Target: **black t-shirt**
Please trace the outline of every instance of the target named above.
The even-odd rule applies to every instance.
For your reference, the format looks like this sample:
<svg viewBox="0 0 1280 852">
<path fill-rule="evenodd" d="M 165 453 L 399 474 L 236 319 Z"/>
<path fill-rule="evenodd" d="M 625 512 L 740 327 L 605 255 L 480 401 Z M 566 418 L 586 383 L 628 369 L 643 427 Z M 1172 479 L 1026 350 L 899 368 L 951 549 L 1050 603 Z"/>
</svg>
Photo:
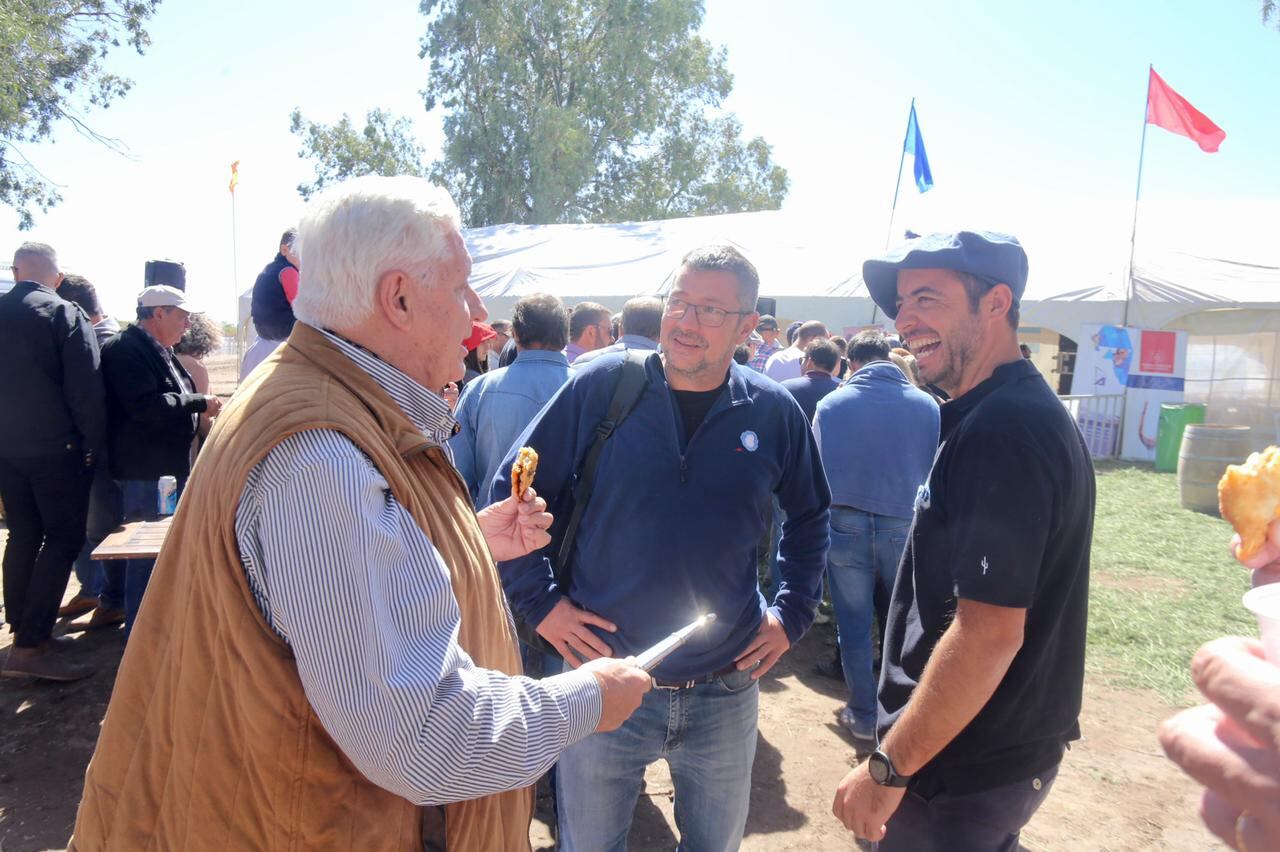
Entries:
<svg viewBox="0 0 1280 852">
<path fill-rule="evenodd" d="M 727 384 L 727 373 L 726 380 L 718 388 L 708 391 L 693 391 L 673 390 L 683 423 L 685 444 L 687 444 L 700 424 L 705 420 L 706 416 L 718 398 L 724 391 Z"/>
<path fill-rule="evenodd" d="M 1065 743 L 1078 739 L 1086 637 L 1089 562 L 1095 501 L 1095 480 L 1091 459 L 1073 420 L 1034 367 L 1022 359 L 997 367 L 992 376 L 968 393 L 941 406 L 941 444 L 928 481 L 917 494 L 915 518 L 891 602 L 887 625 L 879 700 L 879 727 L 882 738 L 906 706 L 935 646 L 953 619 L 958 598 L 1027 610 L 1023 645 L 990 700 L 968 726 L 918 773 L 912 784 L 923 794 L 943 788 L 958 794 L 978 791 L 1026 779 L 1058 763 Z"/>
</svg>

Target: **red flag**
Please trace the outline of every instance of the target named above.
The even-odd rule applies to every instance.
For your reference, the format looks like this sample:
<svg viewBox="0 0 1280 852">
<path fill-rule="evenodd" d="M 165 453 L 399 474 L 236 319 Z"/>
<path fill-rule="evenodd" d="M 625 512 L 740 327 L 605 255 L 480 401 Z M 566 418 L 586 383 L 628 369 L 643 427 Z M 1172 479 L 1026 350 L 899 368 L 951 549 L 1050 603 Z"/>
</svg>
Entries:
<svg viewBox="0 0 1280 852">
<path fill-rule="evenodd" d="M 229 183 L 229 190 L 233 195 L 238 184 L 238 166 L 240 161 L 238 160 L 231 163 L 231 177 Z"/>
<path fill-rule="evenodd" d="M 1156 125 L 1176 134 L 1188 137 L 1207 153 L 1216 152 L 1226 135 L 1224 131 L 1175 91 L 1151 68 L 1147 109 L 1147 123 Z"/>
</svg>

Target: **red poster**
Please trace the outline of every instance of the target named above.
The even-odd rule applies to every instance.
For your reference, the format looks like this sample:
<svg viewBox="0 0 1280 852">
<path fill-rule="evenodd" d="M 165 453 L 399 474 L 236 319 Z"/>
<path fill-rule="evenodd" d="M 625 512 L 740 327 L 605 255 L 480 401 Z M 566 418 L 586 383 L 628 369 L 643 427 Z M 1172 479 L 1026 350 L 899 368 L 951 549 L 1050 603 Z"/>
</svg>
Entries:
<svg viewBox="0 0 1280 852">
<path fill-rule="evenodd" d="M 1176 348 L 1176 332 L 1168 331 L 1142 331 L 1141 337 L 1139 373 L 1173 374 L 1175 368 Z"/>
</svg>

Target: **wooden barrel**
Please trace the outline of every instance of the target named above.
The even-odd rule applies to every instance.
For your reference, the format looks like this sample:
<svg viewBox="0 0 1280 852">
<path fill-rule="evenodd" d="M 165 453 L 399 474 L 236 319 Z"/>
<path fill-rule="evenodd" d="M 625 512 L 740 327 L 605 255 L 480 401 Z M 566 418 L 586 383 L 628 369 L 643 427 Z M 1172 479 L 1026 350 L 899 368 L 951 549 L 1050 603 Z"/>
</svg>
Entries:
<svg viewBox="0 0 1280 852">
<path fill-rule="evenodd" d="M 1251 427 L 1204 424 L 1190 424 L 1185 429 L 1178 457 L 1177 475 L 1182 507 L 1213 515 L 1219 515 L 1217 486 L 1227 466 L 1242 463 L 1252 451 Z"/>
</svg>

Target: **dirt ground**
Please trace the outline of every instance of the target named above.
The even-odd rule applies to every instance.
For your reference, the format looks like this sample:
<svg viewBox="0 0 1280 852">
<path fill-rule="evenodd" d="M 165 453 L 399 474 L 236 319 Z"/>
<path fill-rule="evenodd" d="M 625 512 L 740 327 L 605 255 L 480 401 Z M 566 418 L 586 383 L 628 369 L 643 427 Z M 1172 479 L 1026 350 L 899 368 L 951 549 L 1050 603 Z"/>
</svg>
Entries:
<svg viewBox="0 0 1280 852">
<path fill-rule="evenodd" d="M 234 355 L 214 355 L 205 359 L 204 363 L 209 373 L 211 392 L 225 398 L 230 396 L 234 391 L 238 383 L 238 358 Z"/>
<path fill-rule="evenodd" d="M 1085 739 L 1069 753 L 1051 796 L 1022 837 L 1027 850 L 1220 850 L 1196 818 L 1197 789 L 1161 755 L 1154 736 L 1155 725 L 1173 710 L 1152 694 L 1120 690 L 1089 681 L 1082 723 Z M 854 849 L 853 840 L 829 813 L 836 784 L 852 764 L 852 748 L 835 721 L 842 685 L 813 673 L 813 664 L 830 654 L 834 637 L 830 626 L 817 626 L 762 682 L 760 731 L 744 850 Z M 78 634 L 77 651 L 100 668 L 93 678 L 67 685 L 37 684 L 16 680 L 0 680 L 0 851 L 63 849 L 72 829 L 85 768 L 91 755 L 123 647 L 123 633 L 114 632 Z M 631 850 L 672 850 L 676 845 L 670 781 L 661 763 L 651 769 L 631 833 Z M 548 827 L 541 819 L 533 824 L 532 839 L 536 850 L 552 849 Z M 7 652 L 10 636 L 0 636 L 0 653 Z"/>
</svg>

